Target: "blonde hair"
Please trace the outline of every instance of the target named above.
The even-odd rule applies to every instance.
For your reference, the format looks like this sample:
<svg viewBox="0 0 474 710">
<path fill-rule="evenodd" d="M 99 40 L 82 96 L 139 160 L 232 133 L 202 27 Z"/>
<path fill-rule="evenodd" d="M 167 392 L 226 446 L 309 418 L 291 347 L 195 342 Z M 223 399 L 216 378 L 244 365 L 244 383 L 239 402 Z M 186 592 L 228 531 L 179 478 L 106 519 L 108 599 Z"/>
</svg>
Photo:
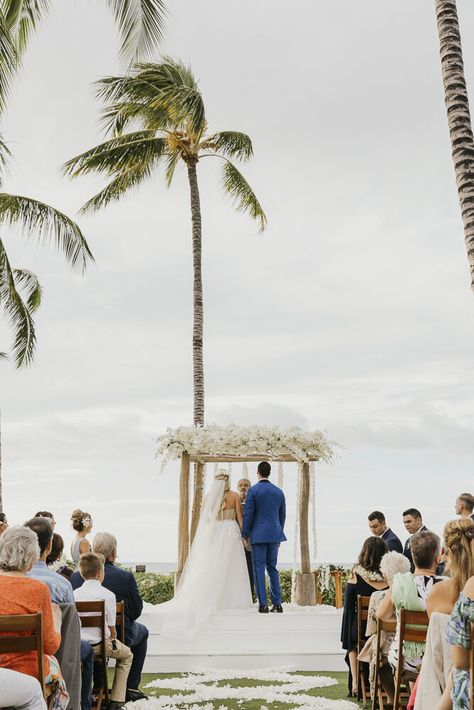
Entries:
<svg viewBox="0 0 474 710">
<path fill-rule="evenodd" d="M 224 469 L 218 469 L 214 477 L 216 481 L 217 480 L 224 480 L 224 489 L 218 517 L 222 519 L 225 508 L 226 502 L 227 494 L 230 490 L 230 486 L 229 473 Z"/>
<path fill-rule="evenodd" d="M 445 547 L 449 550 L 449 554 L 446 567 L 448 573 L 454 584 L 456 599 L 469 578 L 474 575 L 474 522 L 468 518 L 466 519 L 455 519 L 450 521 L 445 525 L 444 532 Z"/>
<path fill-rule="evenodd" d="M 104 556 L 101 554 L 90 552 L 92 553 L 87 553 L 81 556 L 78 563 L 79 571 L 84 580 L 95 579 L 104 568 L 105 560 Z"/>
</svg>

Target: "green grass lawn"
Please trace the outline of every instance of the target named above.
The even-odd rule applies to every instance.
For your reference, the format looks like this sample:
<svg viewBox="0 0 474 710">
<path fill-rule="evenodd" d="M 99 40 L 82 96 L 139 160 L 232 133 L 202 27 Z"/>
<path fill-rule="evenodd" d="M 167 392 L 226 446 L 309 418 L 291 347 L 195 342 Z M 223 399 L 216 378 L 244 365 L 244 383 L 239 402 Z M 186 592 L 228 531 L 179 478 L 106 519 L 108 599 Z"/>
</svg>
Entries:
<svg viewBox="0 0 474 710">
<path fill-rule="evenodd" d="M 347 699 L 347 673 L 343 672 L 323 672 L 319 673 L 307 672 L 298 672 L 298 674 L 307 676 L 320 675 L 333 678 L 337 681 L 337 685 L 325 688 L 307 690 L 302 692 L 306 695 L 317 697 L 324 697 L 329 699 L 338 700 Z M 234 700 L 221 700 L 212 702 L 214 709 L 223 706 L 232 710 L 259 710 L 263 704 L 270 710 L 286 710 L 295 706 L 290 703 L 286 704 L 278 702 L 270 703 L 260 700 L 244 701 L 238 702 Z M 184 691 L 177 691 L 169 689 L 147 688 L 145 687 L 150 681 L 161 678 L 167 678 L 180 677 L 180 674 L 142 674 L 142 681 L 141 690 L 151 697 L 156 697 L 178 693 L 188 694 Z M 242 678 L 244 679 L 239 679 L 219 682 L 219 685 L 228 685 L 232 687 L 254 687 L 264 685 L 263 681 Z M 271 685 L 278 685 L 275 681 Z M 358 706 L 362 707 L 362 703 Z"/>
</svg>

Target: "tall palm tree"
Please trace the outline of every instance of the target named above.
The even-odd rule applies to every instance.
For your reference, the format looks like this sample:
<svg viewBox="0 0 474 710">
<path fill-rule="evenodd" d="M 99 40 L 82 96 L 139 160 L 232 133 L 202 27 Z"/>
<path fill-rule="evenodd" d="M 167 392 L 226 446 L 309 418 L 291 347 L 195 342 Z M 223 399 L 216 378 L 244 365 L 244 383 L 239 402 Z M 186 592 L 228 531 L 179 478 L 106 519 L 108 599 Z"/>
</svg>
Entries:
<svg viewBox="0 0 474 710">
<path fill-rule="evenodd" d="M 244 133 L 229 131 L 209 133 L 203 99 L 191 70 L 179 61 L 166 58 L 159 64 L 138 64 L 127 75 L 106 78 L 98 82 L 98 97 L 106 102 L 103 118 L 110 139 L 70 160 L 64 166 L 64 173 L 74 177 L 90 173 L 102 173 L 112 179 L 106 187 L 86 203 L 82 209 L 83 213 L 101 209 L 150 177 L 158 167 L 164 166 L 167 185 L 171 184 L 178 164 L 185 164 L 190 192 L 192 230 L 193 288 L 193 339 L 194 424 L 204 425 L 203 309 L 203 296 L 201 270 L 201 255 L 202 233 L 200 200 L 196 167 L 201 159 L 209 157 L 218 158 L 222 164 L 222 180 L 224 191 L 233 198 L 237 210 L 246 212 L 258 222 L 261 231 L 265 228 L 266 216 L 253 190 L 230 158 L 245 162 L 253 155 L 252 140 Z M 125 132 L 131 125 L 138 130 Z"/>
<path fill-rule="evenodd" d="M 468 95 L 464 71 L 461 39 L 457 11 L 456 0 L 435 0 L 440 49 L 442 75 L 454 166 L 459 199 L 464 228 L 464 233 L 471 276 L 471 287 L 474 291 L 474 141 L 470 115 Z"/>
</svg>

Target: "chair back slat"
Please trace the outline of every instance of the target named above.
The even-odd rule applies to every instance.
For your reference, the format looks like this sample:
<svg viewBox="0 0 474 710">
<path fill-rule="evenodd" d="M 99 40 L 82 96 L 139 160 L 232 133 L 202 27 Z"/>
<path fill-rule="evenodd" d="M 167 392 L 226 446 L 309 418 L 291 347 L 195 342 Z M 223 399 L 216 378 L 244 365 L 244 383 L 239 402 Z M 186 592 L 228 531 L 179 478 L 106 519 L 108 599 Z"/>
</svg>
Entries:
<svg viewBox="0 0 474 710">
<path fill-rule="evenodd" d="M 38 679 L 45 699 L 47 696 L 44 675 L 43 627 L 43 616 L 41 610 L 34 614 L 0 615 L 0 652 L 3 654 L 25 652 L 36 652 L 37 656 L 38 670 Z M 29 634 L 25 636 L 18 636 L 18 634 Z"/>
<path fill-rule="evenodd" d="M 402 608 L 400 611 L 400 634 L 402 638 L 402 641 L 417 642 L 422 642 L 426 641 L 427 630 L 429 622 L 428 616 L 426 612 L 410 611 Z"/>
</svg>

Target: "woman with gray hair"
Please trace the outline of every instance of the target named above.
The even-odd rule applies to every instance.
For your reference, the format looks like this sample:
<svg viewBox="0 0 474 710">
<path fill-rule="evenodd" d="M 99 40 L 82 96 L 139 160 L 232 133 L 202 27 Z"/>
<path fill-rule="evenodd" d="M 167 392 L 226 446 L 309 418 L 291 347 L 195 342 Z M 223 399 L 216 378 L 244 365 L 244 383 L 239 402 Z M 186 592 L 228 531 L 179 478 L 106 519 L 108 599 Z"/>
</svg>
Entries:
<svg viewBox="0 0 474 710">
<path fill-rule="evenodd" d="M 54 708 L 67 708 L 69 699 L 57 660 L 53 656 L 61 644 L 61 611 L 57 605 L 52 605 L 48 587 L 43 583 L 35 579 L 27 577 L 26 574 L 39 559 L 40 553 L 37 535 L 29 528 L 22 526 L 15 526 L 7 529 L 0 537 L 0 615 L 17 615 L 42 613 L 43 621 L 44 674 L 46 684 L 53 686 Z M 38 670 L 36 652 L 10 653 L 2 657 L 2 667 L 36 677 Z"/>
</svg>

